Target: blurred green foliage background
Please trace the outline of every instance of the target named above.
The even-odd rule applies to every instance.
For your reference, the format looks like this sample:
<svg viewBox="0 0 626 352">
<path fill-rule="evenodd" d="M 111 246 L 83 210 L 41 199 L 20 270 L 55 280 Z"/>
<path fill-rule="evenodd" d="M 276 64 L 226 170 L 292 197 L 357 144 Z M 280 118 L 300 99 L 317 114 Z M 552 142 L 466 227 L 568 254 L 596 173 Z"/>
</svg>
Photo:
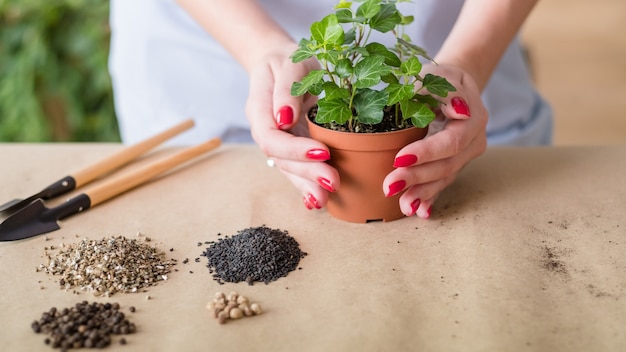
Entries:
<svg viewBox="0 0 626 352">
<path fill-rule="evenodd" d="M 111 82 L 107 67 L 110 30 L 108 24 L 109 1 L 104 0 L 0 0 L 0 141 L 7 142 L 101 141 L 120 141 L 114 110 Z"/>
</svg>

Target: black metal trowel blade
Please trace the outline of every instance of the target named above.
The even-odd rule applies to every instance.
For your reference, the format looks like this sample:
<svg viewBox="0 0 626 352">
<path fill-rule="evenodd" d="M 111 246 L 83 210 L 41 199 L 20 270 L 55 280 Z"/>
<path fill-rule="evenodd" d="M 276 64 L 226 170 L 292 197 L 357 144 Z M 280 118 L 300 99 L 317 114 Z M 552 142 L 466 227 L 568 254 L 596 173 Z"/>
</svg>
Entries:
<svg viewBox="0 0 626 352">
<path fill-rule="evenodd" d="M 90 200 L 87 195 L 81 194 L 54 208 L 47 208 L 41 199 L 38 199 L 13 214 L 4 220 L 0 225 L 0 241 L 10 241 L 23 239 L 54 231 L 60 228 L 57 221 L 71 215 L 85 210 L 90 207 Z"/>
</svg>

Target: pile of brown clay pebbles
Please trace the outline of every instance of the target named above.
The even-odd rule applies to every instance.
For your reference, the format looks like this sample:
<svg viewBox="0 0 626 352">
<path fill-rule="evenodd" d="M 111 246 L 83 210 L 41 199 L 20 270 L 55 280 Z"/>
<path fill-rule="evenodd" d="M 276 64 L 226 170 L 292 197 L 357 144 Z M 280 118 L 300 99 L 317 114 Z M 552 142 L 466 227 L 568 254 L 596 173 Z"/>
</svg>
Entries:
<svg viewBox="0 0 626 352">
<path fill-rule="evenodd" d="M 214 317 L 220 324 L 224 324 L 229 320 L 236 320 L 245 317 L 249 317 L 262 314 L 262 309 L 259 303 L 249 301 L 248 297 L 241 295 L 234 291 L 226 295 L 222 292 L 217 292 L 215 295 L 213 300 L 207 304 L 206 308 L 211 311 Z"/>
<path fill-rule="evenodd" d="M 47 334 L 51 337 L 45 338 L 44 343 L 54 348 L 65 350 L 72 348 L 104 348 L 111 344 L 111 334 L 130 334 L 136 331 L 135 325 L 127 320 L 118 303 L 100 303 L 83 301 L 72 307 L 60 309 L 53 307 L 48 311 L 43 313 L 40 319 L 33 322 L 31 326 L 34 332 Z M 126 344 L 126 340 L 121 337 L 120 344 Z"/>
<path fill-rule="evenodd" d="M 95 296 L 103 296 L 107 297 L 117 292 L 138 292 L 142 289 L 168 279 L 167 275 L 176 263 L 175 259 L 165 260 L 165 253 L 146 243 L 135 239 L 129 239 L 123 236 L 119 236 L 96 240 L 84 239 L 78 243 L 62 246 L 54 256 L 46 251 L 47 265 L 41 264 L 37 269 L 53 275 L 61 276 L 59 283 L 61 288 L 66 290 L 74 288 L 90 292 Z"/>
<path fill-rule="evenodd" d="M 215 279 L 218 283 L 231 282 L 235 283 L 244 281 L 251 285 L 255 282 L 263 282 L 267 284 L 285 276 L 298 267 L 299 260 L 308 254 L 300 250 L 298 242 L 285 231 L 262 226 L 248 228 L 240 231 L 231 237 L 227 236 L 210 243 L 210 247 L 201 255 L 208 258 L 207 266 Z"/>
</svg>

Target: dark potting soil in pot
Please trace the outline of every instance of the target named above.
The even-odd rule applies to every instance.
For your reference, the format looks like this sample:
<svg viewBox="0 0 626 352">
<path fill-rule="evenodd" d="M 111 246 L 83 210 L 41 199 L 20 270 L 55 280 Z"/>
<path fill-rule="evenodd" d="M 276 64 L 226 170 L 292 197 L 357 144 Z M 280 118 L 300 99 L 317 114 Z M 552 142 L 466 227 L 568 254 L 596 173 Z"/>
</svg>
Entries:
<svg viewBox="0 0 626 352">
<path fill-rule="evenodd" d="M 267 284 L 285 276 L 297 268 L 300 261 L 307 253 L 300 250 L 298 242 L 285 231 L 262 226 L 247 228 L 230 237 L 221 238 L 216 241 L 210 242 L 210 246 L 201 254 L 209 260 L 207 266 L 213 274 L 213 278 L 219 283 L 230 282 L 247 282 L 250 286 L 255 282 L 263 282 Z"/>
<path fill-rule="evenodd" d="M 371 133 L 390 132 L 412 127 L 412 124 L 406 123 L 402 126 L 398 126 L 396 122 L 396 110 L 395 106 L 386 106 L 383 110 L 383 118 L 381 123 L 374 125 L 361 123 L 357 123 L 352 129 L 346 125 L 338 124 L 334 122 L 320 124 L 314 121 L 317 114 L 317 105 L 311 108 L 308 113 L 308 118 L 312 121 L 321 126 L 328 129 L 340 132 L 367 133 Z M 402 120 L 401 116 L 399 120 Z"/>
</svg>

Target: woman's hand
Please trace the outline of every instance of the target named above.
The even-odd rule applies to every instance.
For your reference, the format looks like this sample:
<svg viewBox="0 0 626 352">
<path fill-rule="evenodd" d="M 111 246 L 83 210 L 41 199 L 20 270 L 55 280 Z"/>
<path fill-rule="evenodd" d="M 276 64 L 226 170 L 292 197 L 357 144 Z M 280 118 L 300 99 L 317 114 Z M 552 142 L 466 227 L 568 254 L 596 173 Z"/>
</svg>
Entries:
<svg viewBox="0 0 626 352">
<path fill-rule="evenodd" d="M 383 188 L 385 194 L 396 194 L 406 189 L 399 202 L 404 214 L 427 217 L 438 194 L 453 181 L 462 167 L 485 151 L 487 112 L 480 99 L 480 91 L 484 88 L 500 58 L 537 0 L 503 0 L 496 3 L 489 0 L 467 0 L 452 30 L 435 57 L 441 66 L 425 65 L 423 73 L 431 72 L 446 78 L 459 90 L 443 100 L 445 104 L 440 110 L 438 121 L 431 125 L 429 136 L 423 140 L 408 145 L 398 153 L 395 164 L 397 168 L 385 178 Z M 327 203 L 328 192 L 340 187 L 337 171 L 322 161 L 331 157 L 326 146 L 307 137 L 306 122 L 302 117 L 314 103 L 313 97 L 291 97 L 290 90 L 292 83 L 299 80 L 319 65 L 313 59 L 293 65 L 289 57 L 296 48 L 288 33 L 281 28 L 257 1 L 200 2 L 191 0 L 177 0 L 196 20 L 203 28 L 225 47 L 250 75 L 250 92 L 246 108 L 253 136 L 261 148 L 302 192 L 305 205 L 310 208 L 321 208 Z M 247 26 L 231 27 L 232 21 L 247 22 Z M 477 16 L 483 20 L 476 21 Z"/>
<path fill-rule="evenodd" d="M 291 83 L 298 81 L 310 71 L 319 67 L 314 59 L 294 65 L 288 57 L 296 46 L 286 46 L 284 50 L 273 53 L 255 67 L 250 73 L 250 92 L 246 110 L 254 139 L 261 149 L 301 192 L 305 206 L 310 209 L 325 207 L 329 193 L 339 187 L 340 180 L 336 170 L 324 162 L 331 157 L 326 146 L 319 142 L 309 138 L 304 115 L 315 103 L 315 96 L 293 97 L 290 93 Z M 407 216 L 415 214 L 424 218 L 429 218 L 432 205 L 440 192 L 452 183 L 463 166 L 484 152 L 486 148 L 486 126 L 488 114 L 481 100 L 479 89 L 471 76 L 455 66 L 425 65 L 422 73 L 432 73 L 445 77 L 458 89 L 442 100 L 444 104 L 438 112 L 438 118 L 430 125 L 428 137 L 404 147 L 396 156 L 394 165 L 396 169 L 387 176 L 383 183 L 383 192 L 389 196 L 406 190 L 400 199 L 400 207 Z"/>
<path fill-rule="evenodd" d="M 406 189 L 405 193 L 400 197 L 400 206 L 404 214 L 426 218 L 430 216 L 431 207 L 440 192 L 452 183 L 463 166 L 486 151 L 486 126 L 488 114 L 481 100 L 480 95 L 505 50 L 538 0 L 504 0 L 495 2 L 487 0 L 466 0 L 455 24 L 435 58 L 439 65 L 425 65 L 421 74 L 432 73 L 446 78 L 458 89 L 443 100 L 444 104 L 438 114 L 438 121 L 431 125 L 429 135 L 424 139 L 411 144 L 402 149 L 397 155 L 395 164 L 397 168 L 385 178 L 383 188 L 385 194 L 396 194 Z M 478 15 L 482 21 L 475 21 Z"/>
<path fill-rule="evenodd" d="M 461 169 L 468 163 L 486 150 L 486 125 L 488 118 L 488 113 L 481 100 L 480 91 L 473 78 L 460 68 L 450 65 L 436 65 L 430 64 L 424 66 L 422 74 L 431 73 L 444 77 L 458 90 L 442 100 L 444 104 L 437 113 L 437 118 L 429 127 L 429 132 L 426 138 L 408 145 L 398 152 L 394 164 L 395 169 L 383 181 L 383 190 L 388 197 L 406 190 L 399 200 L 402 212 L 408 216 L 415 214 L 423 218 L 430 217 L 432 206 L 440 192 L 453 182 Z"/>
<path fill-rule="evenodd" d="M 316 98 L 309 95 L 302 97 L 293 97 L 290 93 L 292 83 L 298 81 L 312 70 L 319 68 L 319 63 L 312 59 L 294 65 L 289 57 L 296 48 L 296 43 L 284 43 L 275 50 L 271 51 L 250 70 L 250 89 L 246 109 L 246 114 L 250 123 L 253 138 L 260 148 L 302 193 L 304 205 L 310 209 L 321 209 L 328 201 L 328 192 L 334 191 L 339 185 L 339 177 L 336 170 L 324 162 L 331 157 L 325 145 L 308 137 L 308 130 L 305 119 L 306 112 L 316 103 Z"/>
</svg>

